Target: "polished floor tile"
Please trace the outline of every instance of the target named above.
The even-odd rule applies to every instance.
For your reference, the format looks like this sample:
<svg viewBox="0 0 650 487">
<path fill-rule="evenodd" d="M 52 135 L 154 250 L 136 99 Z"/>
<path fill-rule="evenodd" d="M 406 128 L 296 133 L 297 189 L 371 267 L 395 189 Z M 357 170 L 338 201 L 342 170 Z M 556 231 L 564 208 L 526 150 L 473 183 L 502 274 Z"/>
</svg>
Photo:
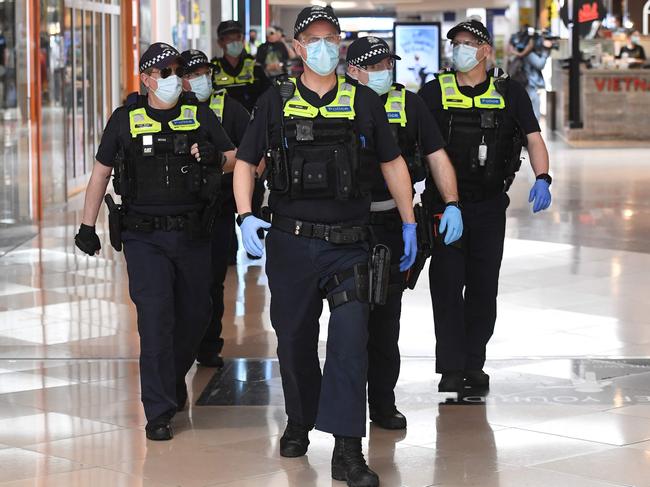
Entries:
<svg viewBox="0 0 650 487">
<path fill-rule="evenodd" d="M 435 337 L 426 269 L 416 289 L 404 293 L 400 346 L 403 358 L 400 379 L 396 389 L 397 405 L 409 420 L 407 431 L 385 431 L 370 423 L 363 445 L 367 460 L 386 487 L 470 486 L 475 487 L 597 487 L 650 486 L 650 316 L 646 299 L 650 283 L 650 230 L 648 149 L 575 149 L 554 141 L 550 145 L 554 177 L 554 203 L 547 213 L 532 215 L 526 197 L 533 178 L 523 169 L 511 189 L 496 329 L 488 350 L 486 369 L 493 381 L 490 394 L 469 390 L 461 397 L 438 393 L 434 359 Z M 240 487 L 342 487 L 329 476 L 333 437 L 313 430 L 308 455 L 297 460 L 279 457 L 279 440 L 286 422 L 276 351 L 277 341 L 269 317 L 270 298 L 263 260 L 250 262 L 240 250 L 238 265 L 230 267 L 226 278 L 224 328 L 226 368 L 222 371 L 194 366 L 187 377 L 191 405 L 173 419 L 174 441 L 159 443 L 146 441 L 140 395 L 136 315 L 128 294 L 128 278 L 123 256 L 109 247 L 104 211 L 96 225 L 103 245 L 101 256 L 90 258 L 76 251 L 72 242 L 83 202 L 82 196 L 72 199 L 62 211 L 47 211 L 38 235 L 0 257 L 0 486 L 161 487 L 170 485 Z M 319 350 L 324 358 L 329 312 L 325 305 L 319 337 Z"/>
</svg>

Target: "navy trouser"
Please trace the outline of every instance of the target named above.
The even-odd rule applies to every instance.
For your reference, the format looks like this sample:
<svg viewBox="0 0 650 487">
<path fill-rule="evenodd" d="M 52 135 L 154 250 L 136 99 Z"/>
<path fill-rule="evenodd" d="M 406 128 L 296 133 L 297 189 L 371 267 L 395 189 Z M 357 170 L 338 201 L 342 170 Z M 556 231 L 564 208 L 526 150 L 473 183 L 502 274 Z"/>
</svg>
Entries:
<svg viewBox="0 0 650 487">
<path fill-rule="evenodd" d="M 193 364 L 199 344 L 207 326 L 211 309 L 210 296 L 210 240 L 190 241 L 182 231 L 156 231 L 149 233 L 127 231 L 123 233 L 124 250 L 129 278 L 129 289 L 131 298 L 136 305 L 140 343 L 140 364 L 141 394 L 147 420 L 151 420 L 164 415 L 173 416 L 177 407 L 177 391 L 184 387 L 186 374 Z"/>
<path fill-rule="evenodd" d="M 506 212 L 509 201 L 507 194 L 500 194 L 495 197 L 479 202 L 464 202 L 462 211 L 464 230 L 461 249 L 441 244 L 434 246 L 429 272 L 436 338 L 436 372 L 441 373 L 452 371 L 481 370 L 485 364 L 487 344 L 493 333 L 496 319 L 498 284 L 505 234 Z"/>
<path fill-rule="evenodd" d="M 366 382 L 367 378 L 368 304 L 353 300 L 332 310 L 328 326 L 327 355 L 322 375 L 318 358 L 319 320 L 323 306 L 322 288 L 330 277 L 359 263 L 367 263 L 368 249 L 366 244 L 334 245 L 325 241 L 295 236 L 272 228 L 266 238 L 267 257 L 266 268 L 271 294 L 270 310 L 272 323 L 278 338 L 278 355 L 282 378 L 286 413 L 292 421 L 307 426 L 315 425 L 319 430 L 337 435 L 357 437 L 365 436 L 366 424 Z M 354 278 L 349 278 L 333 291 L 351 290 L 355 289 Z"/>
<path fill-rule="evenodd" d="M 400 329 L 400 320 L 403 290 L 397 290 L 393 285 L 385 305 L 379 306 L 375 305 L 370 312 L 368 355 L 369 360 L 368 383 L 368 400 L 370 407 L 381 412 L 391 412 L 395 402 L 394 389 L 398 379 L 400 370 L 400 353 L 398 344 Z M 399 265 L 399 261 L 404 252 L 404 247 L 399 212 L 395 223 L 391 222 L 387 225 L 372 225 L 373 232 L 377 243 L 386 245 L 391 250 L 391 267 Z"/>
<path fill-rule="evenodd" d="M 221 337 L 223 326 L 222 321 L 224 313 L 224 283 L 230 258 L 230 251 L 234 234 L 234 209 L 230 207 L 223 209 L 221 214 L 217 218 L 211 241 L 212 286 L 211 284 L 212 313 L 205 334 L 201 342 L 198 353 L 199 359 L 204 356 L 219 355 L 223 348 L 224 341 Z"/>
</svg>

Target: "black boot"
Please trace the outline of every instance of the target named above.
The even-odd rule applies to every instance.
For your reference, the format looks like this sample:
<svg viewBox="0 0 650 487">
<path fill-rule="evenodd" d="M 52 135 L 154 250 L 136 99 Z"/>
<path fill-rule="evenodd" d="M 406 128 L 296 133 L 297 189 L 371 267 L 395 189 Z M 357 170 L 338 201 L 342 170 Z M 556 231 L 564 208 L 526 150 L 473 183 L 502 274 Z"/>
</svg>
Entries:
<svg viewBox="0 0 650 487">
<path fill-rule="evenodd" d="M 155 441 L 165 441 L 173 439 L 173 431 L 170 423 L 171 419 L 170 414 L 164 414 L 148 422 L 145 428 L 147 439 Z"/>
<path fill-rule="evenodd" d="M 332 478 L 336 480 L 347 481 L 348 487 L 375 487 L 379 486 L 379 479 L 376 473 L 369 468 L 362 453 L 361 438 L 349 437 L 335 436 L 335 445 L 332 460 Z"/>
<path fill-rule="evenodd" d="M 439 392 L 451 392 L 462 393 L 464 389 L 464 372 L 454 371 L 452 372 L 443 372 L 441 380 L 438 387 Z"/>
<path fill-rule="evenodd" d="M 197 357 L 197 361 L 200 365 L 204 367 L 217 368 L 224 368 L 224 361 L 220 354 L 215 352 L 216 353 L 200 353 Z"/>
<path fill-rule="evenodd" d="M 308 433 L 311 429 L 311 427 L 304 426 L 293 422 L 289 419 L 283 435 L 280 440 L 280 455 L 283 457 L 293 458 L 302 456 L 306 454 L 309 444 Z"/>
<path fill-rule="evenodd" d="M 407 423 L 405 416 L 393 405 L 391 408 L 378 408 L 370 407 L 370 418 L 372 422 L 383 429 L 394 430 L 406 429 Z"/>
<path fill-rule="evenodd" d="M 465 385 L 466 385 L 472 388 L 483 389 L 489 389 L 490 377 L 482 370 L 468 370 L 464 372 L 465 380 Z"/>
</svg>

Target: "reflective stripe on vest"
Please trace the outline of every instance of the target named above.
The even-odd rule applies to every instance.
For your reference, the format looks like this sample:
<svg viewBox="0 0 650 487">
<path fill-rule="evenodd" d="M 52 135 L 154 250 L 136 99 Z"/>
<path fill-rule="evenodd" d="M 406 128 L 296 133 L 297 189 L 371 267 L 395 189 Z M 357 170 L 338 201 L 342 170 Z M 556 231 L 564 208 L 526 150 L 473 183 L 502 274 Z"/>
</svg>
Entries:
<svg viewBox="0 0 650 487">
<path fill-rule="evenodd" d="M 198 129 L 200 125 L 197 119 L 197 106 L 193 105 L 182 105 L 180 115 L 175 119 L 170 121 L 169 125 L 172 130 L 179 131 L 190 131 Z"/>
<path fill-rule="evenodd" d="M 144 107 L 129 111 L 130 132 L 133 139 L 139 135 L 157 133 L 162 132 L 162 127 L 161 123 L 149 117 Z M 197 107 L 193 105 L 181 105 L 180 116 L 168 123 L 169 127 L 175 131 L 189 131 L 198 129 L 200 125 L 196 117 L 197 111 Z"/>
<path fill-rule="evenodd" d="M 144 107 L 129 111 L 129 117 L 130 131 L 132 138 L 136 138 L 137 136 L 142 134 L 157 133 L 162 130 L 161 123 L 149 117 Z"/>
<path fill-rule="evenodd" d="M 318 108 L 310 104 L 302 98 L 297 87 L 295 78 L 289 78 L 296 86 L 293 97 L 284 105 L 284 117 L 314 118 L 320 114 L 323 118 L 344 118 L 352 120 L 355 118 L 354 101 L 356 90 L 355 86 L 345 81 L 345 78 L 341 77 L 338 80 L 338 87 L 337 94 L 333 102 L 325 106 Z"/>
<path fill-rule="evenodd" d="M 212 95 L 209 106 L 210 108 L 215 114 L 220 122 L 222 122 L 224 106 L 226 90 L 224 89 L 217 91 Z"/>
<path fill-rule="evenodd" d="M 218 61 L 215 63 L 219 69 L 219 72 L 215 72 L 213 76 L 213 80 L 216 85 L 222 87 L 237 86 L 254 83 L 255 79 L 254 74 L 255 60 L 247 58 L 244 61 L 241 71 L 236 76 L 232 76 L 226 72 Z"/>
<path fill-rule="evenodd" d="M 407 123 L 407 116 L 405 107 L 406 105 L 406 90 L 403 88 L 398 90 L 394 85 L 388 93 L 387 99 L 384 107 L 386 112 L 389 123 L 400 124 L 401 127 L 405 127 Z"/>
<path fill-rule="evenodd" d="M 493 109 L 505 109 L 505 101 L 502 95 L 496 89 L 494 82 L 494 78 L 490 76 L 490 83 L 486 92 L 473 98 L 463 95 L 458 86 L 455 74 L 451 73 L 446 73 L 438 76 L 441 89 L 443 109 L 455 108 L 466 109 L 474 108 Z"/>
</svg>

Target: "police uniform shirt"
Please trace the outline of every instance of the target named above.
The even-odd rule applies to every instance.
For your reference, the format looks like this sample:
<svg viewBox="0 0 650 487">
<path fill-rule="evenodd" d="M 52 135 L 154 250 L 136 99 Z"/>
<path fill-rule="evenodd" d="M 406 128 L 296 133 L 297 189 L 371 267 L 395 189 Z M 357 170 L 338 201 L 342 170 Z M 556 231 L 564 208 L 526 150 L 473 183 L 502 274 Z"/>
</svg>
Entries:
<svg viewBox="0 0 650 487">
<path fill-rule="evenodd" d="M 542 131 L 535 116 L 530 99 L 523 86 L 513 80 L 508 80 L 505 98 L 506 110 L 516 121 L 524 135 Z M 444 125 L 444 111 L 442 101 L 442 95 L 439 81 L 437 78 L 427 83 L 420 91 L 419 94 L 434 117 L 441 132 L 448 130 Z M 458 85 L 460 92 L 468 97 L 479 96 L 487 91 L 490 83 L 490 77 L 475 87 Z M 479 182 L 458 180 L 460 192 L 477 190 L 481 186 Z M 436 188 L 431 188 L 436 193 Z M 432 186 L 427 183 L 427 187 Z"/>
<path fill-rule="evenodd" d="M 126 106 L 121 106 L 113 112 L 104 130 L 96 156 L 97 162 L 112 168 L 120 147 L 126 148 L 133 140 L 130 133 L 129 112 Z M 213 112 L 206 106 L 198 103 L 197 112 L 197 119 L 200 124 L 199 132 L 203 134 L 215 146 L 216 150 L 223 152 L 229 151 L 235 148 Z M 192 211 L 193 207 L 167 206 L 162 205 L 152 206 L 139 206 L 131 205 L 131 209 L 140 213 L 158 215 L 180 214 L 186 211 Z M 153 109 L 146 102 L 145 107 L 148 115 L 165 126 L 180 115 L 180 108 L 183 103 L 181 98 L 174 108 L 166 110 Z"/>
<path fill-rule="evenodd" d="M 229 95 L 243 105 L 246 110 L 250 112 L 256 104 L 257 100 L 271 85 L 271 83 L 262 69 L 259 65 L 255 65 L 254 70 L 254 82 L 232 87 L 224 86 L 213 86 L 215 89 L 226 88 Z M 214 58 L 210 61 L 214 64 L 218 63 L 218 68 L 215 68 L 215 73 L 213 77 L 218 75 L 218 69 L 222 69 L 227 74 L 234 77 L 238 75 L 242 70 L 245 59 L 254 59 L 251 55 L 246 54 L 241 56 L 238 64 L 234 67 L 224 58 Z"/>
<path fill-rule="evenodd" d="M 408 136 L 408 140 L 419 140 L 420 153 L 423 157 L 431 154 L 445 147 L 445 142 L 435 121 L 431 113 L 420 96 L 406 89 L 405 100 L 405 104 L 407 123 L 403 129 L 396 124 L 401 130 L 406 130 Z M 373 182 L 372 193 L 372 201 L 384 201 L 392 198 L 385 182 L 379 173 L 381 179 Z M 385 104 L 388 96 L 387 94 L 381 96 L 382 103 Z"/>
<path fill-rule="evenodd" d="M 321 200 L 291 200 L 287 197 L 272 192 L 268 203 L 273 211 L 284 216 L 301 220 L 328 223 L 355 223 L 364 222 L 368 220 L 370 199 L 370 195 L 349 201 Z M 391 132 L 382 102 L 375 92 L 364 86 L 357 86 L 354 104 L 356 133 L 364 138 L 366 147 L 374 151 L 377 164 L 392 161 L 400 155 L 400 150 Z M 267 149 L 267 140 L 275 141 L 280 139 L 280 124 L 283 113 L 282 101 L 277 89 L 270 89 L 260 98 L 254 111 L 245 136 L 238 150 L 237 158 L 256 166 Z M 337 86 L 320 98 L 317 94 L 306 87 L 298 77 L 297 88 L 305 101 L 318 108 L 332 103 L 337 95 Z"/>
<path fill-rule="evenodd" d="M 224 130 L 235 147 L 239 147 L 247 128 L 250 116 L 248 111 L 244 108 L 242 104 L 227 94 L 224 99 L 224 105 L 222 119 L 221 123 Z M 222 177 L 222 188 L 224 192 L 222 198 L 223 204 L 232 206 L 233 202 L 232 184 L 233 182 L 233 172 L 225 173 Z M 209 107 L 210 100 L 199 104 Z"/>
</svg>

